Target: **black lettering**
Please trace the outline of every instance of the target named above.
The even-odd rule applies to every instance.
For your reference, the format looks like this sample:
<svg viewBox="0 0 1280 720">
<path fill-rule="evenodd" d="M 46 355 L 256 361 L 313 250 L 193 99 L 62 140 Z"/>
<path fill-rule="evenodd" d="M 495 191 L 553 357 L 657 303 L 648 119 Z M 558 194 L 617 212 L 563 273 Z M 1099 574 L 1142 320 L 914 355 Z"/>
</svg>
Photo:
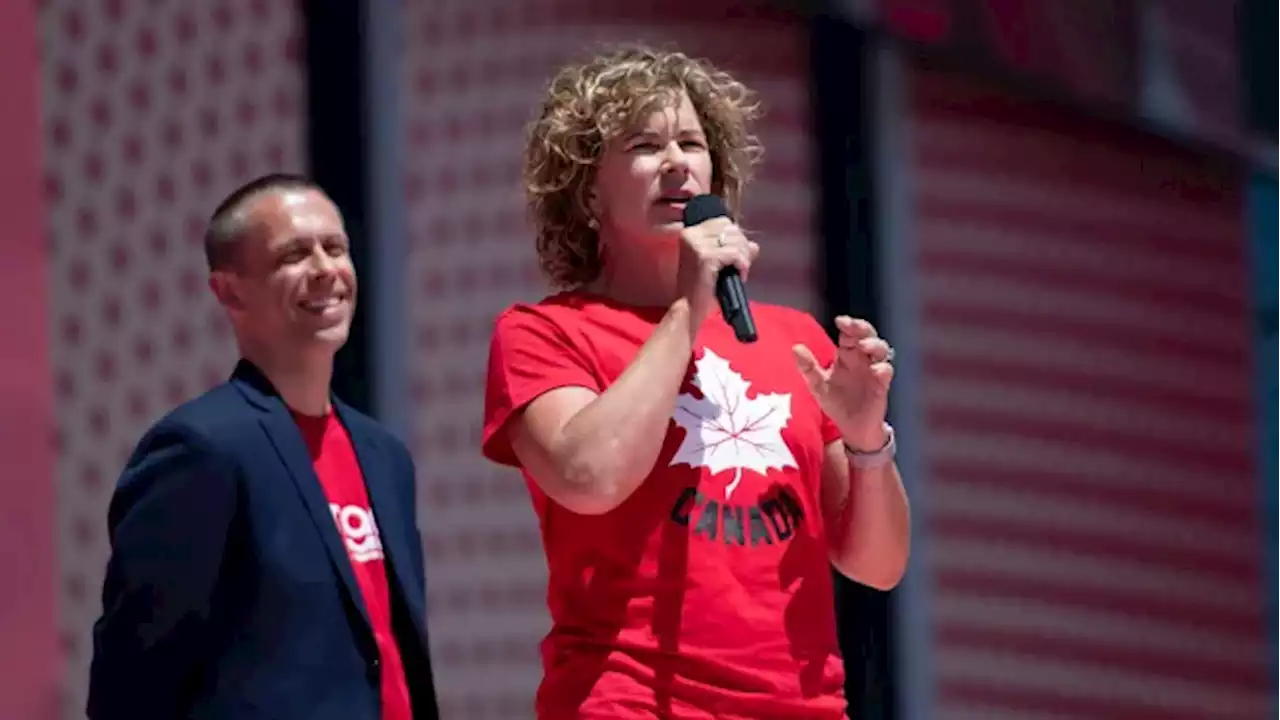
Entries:
<svg viewBox="0 0 1280 720">
<path fill-rule="evenodd" d="M 745 545 L 745 538 L 743 522 L 743 510 L 741 506 L 724 505 L 722 512 L 724 544 L 735 543 L 740 546 Z"/>
<path fill-rule="evenodd" d="M 678 524 L 686 527 L 689 525 L 690 517 L 692 511 L 695 503 L 696 489 L 691 487 L 681 492 L 670 513 L 671 520 Z"/>
<path fill-rule="evenodd" d="M 804 512 L 800 504 L 790 492 L 784 490 L 779 492 L 778 499 L 786 513 L 790 515 L 797 528 L 804 517 Z"/>
<path fill-rule="evenodd" d="M 709 499 L 695 488 L 685 488 L 678 495 L 669 514 L 671 520 L 678 525 L 692 529 L 692 534 L 711 541 L 720 540 L 724 545 L 751 546 L 770 545 L 790 540 L 797 532 L 805 516 L 805 510 L 795 495 L 782 488 L 777 489 L 758 505 L 733 505 Z"/>
<path fill-rule="evenodd" d="M 768 518 L 779 541 L 785 541 L 793 535 L 794 529 L 790 518 L 785 512 L 778 500 L 771 498 L 761 503 L 761 509 Z"/>
<path fill-rule="evenodd" d="M 750 531 L 750 540 L 753 547 L 763 542 L 766 544 L 773 544 L 773 540 L 766 527 L 760 508 L 752 506 L 748 510 L 748 515 Z"/>
<path fill-rule="evenodd" d="M 715 540 L 717 535 L 717 527 L 719 519 L 719 504 L 714 501 L 708 501 L 703 507 L 696 526 L 694 530 L 694 534 L 704 536 L 710 540 Z"/>
</svg>

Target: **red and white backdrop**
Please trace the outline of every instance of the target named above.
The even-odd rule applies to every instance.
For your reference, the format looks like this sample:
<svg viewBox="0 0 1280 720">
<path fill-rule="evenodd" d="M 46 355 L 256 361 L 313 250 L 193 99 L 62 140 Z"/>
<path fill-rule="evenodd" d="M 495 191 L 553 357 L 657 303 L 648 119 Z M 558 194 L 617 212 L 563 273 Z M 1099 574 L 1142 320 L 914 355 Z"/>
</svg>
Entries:
<svg viewBox="0 0 1280 720">
<path fill-rule="evenodd" d="M 99 592 L 108 549 L 104 520 L 110 492 L 127 456 L 145 428 L 173 404 L 193 396 L 227 376 L 236 355 L 227 327 L 205 288 L 201 235 L 213 202 L 250 176 L 276 169 L 297 170 L 304 166 L 300 17 L 295 4 L 260 0 L 216 0 L 194 3 L 81 2 L 77 0 L 45 0 L 39 4 L 47 230 L 50 253 L 50 354 L 53 366 L 58 445 L 57 458 L 60 629 L 66 669 L 63 717 L 83 717 L 91 625 L 100 609 Z"/>
<path fill-rule="evenodd" d="M 1270 706 L 1259 575 L 1260 547 L 1253 454 L 1254 423 L 1242 180 L 1233 169 L 1161 141 L 921 67 L 908 69 L 907 191 L 920 369 L 918 393 L 926 478 L 927 567 L 932 683 L 935 718 L 1261 718 Z"/>
<path fill-rule="evenodd" d="M 57 648 L 55 593 L 57 554 L 50 526 L 56 513 L 56 498 L 51 479 L 54 467 L 53 404 L 46 315 L 48 262 L 44 244 L 40 132 L 37 21 L 35 6 L 27 3 L 0 3 L 0 94 L 7 102 L 0 122 L 0 211 L 5 219 L 5 231 L 0 241 L 0 284 L 11 299 L 10 311 L 0 316 L 0 336 L 5 344 L 0 356 L 0 451 L 5 499 L 0 508 L 0 547 L 6 548 L 4 580 L 0 580 L 0 694 L 0 718 L 51 720 L 57 716 L 61 666 Z"/>
<path fill-rule="evenodd" d="M 814 246 L 807 109 L 807 50 L 796 24 L 744 10 L 725 21 L 726 3 L 659 2 L 641 12 L 628 2 L 508 2 L 504 0 L 416 0 L 405 5 L 405 74 L 402 80 L 407 133 L 408 277 L 409 384 L 413 410 L 412 449 L 417 460 L 429 578 L 428 604 L 437 679 L 446 718 L 467 719 L 531 717 L 533 692 L 541 675 L 536 646 L 548 627 L 545 605 L 545 562 L 527 492 L 518 473 L 487 465 L 478 452 L 488 339 L 495 315 L 511 302 L 536 300 L 547 292 L 536 270 L 532 235 L 525 222 L 519 178 L 524 125 L 533 118 L 543 87 L 559 63 L 583 56 L 603 42 L 644 41 L 673 46 L 724 65 L 757 88 L 769 109 L 760 131 L 767 152 L 759 181 L 748 192 L 746 211 L 761 237 L 768 259 L 753 276 L 753 292 L 762 298 L 816 310 L 817 296 L 811 282 Z"/>
</svg>

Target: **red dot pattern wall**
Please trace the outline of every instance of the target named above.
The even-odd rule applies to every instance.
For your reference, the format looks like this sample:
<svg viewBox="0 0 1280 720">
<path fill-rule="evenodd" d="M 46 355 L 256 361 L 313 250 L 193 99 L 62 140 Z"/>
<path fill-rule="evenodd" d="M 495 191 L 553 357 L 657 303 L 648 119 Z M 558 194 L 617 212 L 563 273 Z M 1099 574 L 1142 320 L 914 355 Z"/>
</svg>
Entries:
<svg viewBox="0 0 1280 720">
<path fill-rule="evenodd" d="M 301 23 L 295 4 L 265 0 L 209 0 L 196 3 L 48 0 L 39 3 L 48 236 L 51 253 L 51 354 L 54 366 L 58 443 L 59 538 L 61 567 L 60 621 L 66 664 L 64 717 L 82 717 L 92 622 L 100 611 L 99 592 L 108 549 L 105 527 L 107 501 L 124 461 L 143 431 L 172 405 L 193 396 L 229 375 L 235 355 L 228 328 L 206 289 L 200 239 L 205 220 L 218 200 L 244 179 L 271 170 L 298 170 L 303 162 L 302 72 L 299 64 Z"/>
<path fill-rule="evenodd" d="M 1163 142 L 919 68 L 911 74 L 912 204 L 923 373 L 920 390 L 927 441 L 929 545 L 933 646 L 938 718 L 1264 718 L 1270 689 L 1262 624 L 1251 395 L 1250 334 L 1241 181 L 1231 169 Z"/>
<path fill-rule="evenodd" d="M 594 1 L 416 0 L 405 5 L 406 74 L 404 78 L 408 154 L 405 187 L 408 201 L 410 377 L 414 426 L 412 446 L 419 469 L 421 515 L 427 549 L 429 618 L 437 676 L 445 717 L 460 720 L 532 717 L 532 696 L 541 674 L 536 647 L 549 626 L 545 606 L 545 561 L 527 491 L 518 473 L 493 467 L 479 456 L 479 437 L 488 337 L 496 313 L 515 300 L 535 300 L 547 292 L 536 270 L 532 236 L 525 222 L 519 178 L 523 132 L 555 67 L 607 42 L 642 41 L 674 46 L 735 70 L 762 94 L 769 112 L 759 131 L 768 149 L 759 181 L 748 191 L 746 213 L 764 248 L 758 272 L 753 271 L 752 296 L 814 309 L 811 164 L 807 111 L 807 52 L 800 29 L 789 21 L 736 5 L 736 19 L 726 20 L 723 3 L 653 3 L 641 13 L 630 2 Z"/>
</svg>

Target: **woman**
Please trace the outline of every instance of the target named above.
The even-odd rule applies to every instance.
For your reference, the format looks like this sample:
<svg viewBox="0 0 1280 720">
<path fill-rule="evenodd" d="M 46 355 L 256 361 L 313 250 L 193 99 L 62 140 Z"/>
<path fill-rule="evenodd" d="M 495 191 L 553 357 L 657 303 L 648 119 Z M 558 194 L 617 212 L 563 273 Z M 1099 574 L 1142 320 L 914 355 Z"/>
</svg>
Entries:
<svg viewBox="0 0 1280 720">
<path fill-rule="evenodd" d="M 715 277 L 730 264 L 747 277 L 760 249 L 727 217 L 684 228 L 683 207 L 693 195 L 717 193 L 735 213 L 759 149 L 746 127 L 756 112 L 751 93 L 731 76 L 681 54 L 627 48 L 565 69 L 554 78 L 528 141 L 525 178 L 542 270 L 563 291 L 533 305 L 514 305 L 498 317 L 491 345 L 483 441 L 487 458 L 523 470 L 539 518 L 550 572 L 548 600 L 554 625 L 542 646 L 545 675 L 536 700 L 540 718 L 840 718 L 845 710 L 829 566 L 867 585 L 889 589 L 901 578 L 908 553 L 909 515 L 885 415 L 892 351 L 866 321 L 837 317 L 838 349 L 810 316 L 788 308 L 751 303 L 760 341 L 741 344 L 716 310 Z"/>
</svg>

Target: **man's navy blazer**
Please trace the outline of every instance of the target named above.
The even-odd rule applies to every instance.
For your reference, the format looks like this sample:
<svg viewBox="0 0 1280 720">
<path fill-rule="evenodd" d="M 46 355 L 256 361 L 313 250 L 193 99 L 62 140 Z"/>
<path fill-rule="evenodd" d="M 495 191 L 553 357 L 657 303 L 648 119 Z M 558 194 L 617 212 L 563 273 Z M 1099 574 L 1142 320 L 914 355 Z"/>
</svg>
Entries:
<svg viewBox="0 0 1280 720">
<path fill-rule="evenodd" d="M 144 435 L 120 478 L 107 513 L 112 552 L 103 589 L 103 613 L 95 625 L 87 714 L 92 720 L 217 719 L 379 720 L 380 661 L 362 595 L 303 438 L 286 406 L 263 374 L 251 364 L 241 360 L 230 380 L 172 411 Z M 385 554 L 394 626 L 417 719 L 437 717 L 425 622 L 424 560 L 415 518 L 414 467 L 406 447 L 372 419 L 335 400 L 336 414 L 350 435 L 365 481 Z"/>
</svg>

